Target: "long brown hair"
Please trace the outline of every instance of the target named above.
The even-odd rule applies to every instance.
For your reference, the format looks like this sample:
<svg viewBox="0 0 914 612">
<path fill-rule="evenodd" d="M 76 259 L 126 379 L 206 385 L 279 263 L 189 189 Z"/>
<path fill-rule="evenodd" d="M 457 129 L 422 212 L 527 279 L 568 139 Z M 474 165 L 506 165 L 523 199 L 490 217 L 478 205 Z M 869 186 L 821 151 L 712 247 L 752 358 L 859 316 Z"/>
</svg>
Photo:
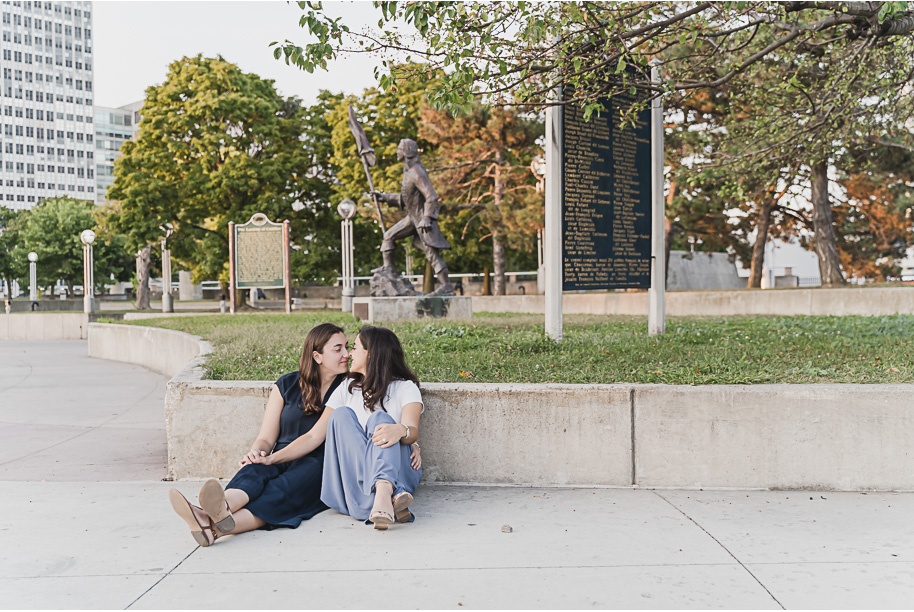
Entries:
<svg viewBox="0 0 914 612">
<path fill-rule="evenodd" d="M 323 398 L 321 394 L 321 383 L 320 366 L 313 360 L 313 351 L 321 352 L 328 341 L 337 333 L 344 333 L 343 328 L 331 323 L 322 323 L 309 331 L 304 340 L 299 366 L 299 383 L 302 393 L 302 408 L 305 414 L 309 415 L 319 413 L 323 410 Z"/>
<path fill-rule="evenodd" d="M 360 329 L 358 336 L 368 355 L 364 376 L 360 373 L 350 373 L 352 381 L 349 386 L 350 393 L 355 385 L 361 388 L 365 407 L 372 413 L 379 407 L 386 412 L 383 402 L 390 384 L 397 380 L 408 380 L 419 386 L 419 381 L 415 374 L 407 366 L 401 344 L 394 332 L 384 327 L 366 326 Z"/>
</svg>

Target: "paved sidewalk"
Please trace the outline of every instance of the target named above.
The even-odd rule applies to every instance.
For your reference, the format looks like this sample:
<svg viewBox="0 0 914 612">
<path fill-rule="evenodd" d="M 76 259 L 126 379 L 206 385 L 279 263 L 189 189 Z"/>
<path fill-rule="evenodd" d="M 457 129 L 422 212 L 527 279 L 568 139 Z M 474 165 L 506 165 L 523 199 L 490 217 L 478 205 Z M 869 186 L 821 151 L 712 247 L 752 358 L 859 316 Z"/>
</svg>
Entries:
<svg viewBox="0 0 914 612">
<path fill-rule="evenodd" d="M 777 491 L 719 491 L 421 486 L 416 495 L 417 522 L 380 532 L 329 510 L 293 529 L 228 536 L 209 548 L 198 548 L 168 503 L 167 490 L 173 485 L 194 500 L 200 482 L 164 483 L 164 432 L 160 422 L 164 379 L 134 366 L 85 358 L 85 343 L 0 343 L 0 470 L 0 608 L 465 608 L 910 608 L 914 597 L 914 494 Z"/>
<path fill-rule="evenodd" d="M 163 411 L 167 379 L 140 366 L 89 358 L 87 341 L 0 341 L 0 480 L 51 481 L 152 480 L 165 478 L 166 441 Z"/>
</svg>

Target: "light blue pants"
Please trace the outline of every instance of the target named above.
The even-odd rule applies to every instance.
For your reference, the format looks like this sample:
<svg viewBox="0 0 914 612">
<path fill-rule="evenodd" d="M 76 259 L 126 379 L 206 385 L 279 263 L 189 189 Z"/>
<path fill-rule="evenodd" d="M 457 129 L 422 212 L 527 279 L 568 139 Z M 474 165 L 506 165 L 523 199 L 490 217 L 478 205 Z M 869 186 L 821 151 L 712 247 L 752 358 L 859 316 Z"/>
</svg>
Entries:
<svg viewBox="0 0 914 612">
<path fill-rule="evenodd" d="M 387 413 L 380 410 L 372 413 L 364 430 L 352 409 L 347 406 L 334 410 L 330 417 L 327 431 L 322 483 L 321 500 L 329 507 L 360 520 L 368 518 L 374 503 L 375 483 L 379 480 L 386 480 L 392 483 L 395 495 L 405 491 L 413 493 L 421 480 L 421 468 L 415 471 L 410 464 L 411 447 L 400 443 L 384 449 L 370 442 L 375 427 L 381 424 L 395 424 L 394 419 Z"/>
</svg>

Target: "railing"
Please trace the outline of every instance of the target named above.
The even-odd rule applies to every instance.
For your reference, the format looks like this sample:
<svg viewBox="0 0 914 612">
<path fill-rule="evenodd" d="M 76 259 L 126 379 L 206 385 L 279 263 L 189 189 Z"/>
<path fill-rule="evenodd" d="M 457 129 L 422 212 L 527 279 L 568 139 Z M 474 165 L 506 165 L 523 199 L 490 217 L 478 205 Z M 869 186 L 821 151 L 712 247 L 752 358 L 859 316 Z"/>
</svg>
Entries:
<svg viewBox="0 0 914 612">
<path fill-rule="evenodd" d="M 820 277 L 816 276 L 809 277 L 798 277 L 798 287 L 817 287 L 822 285 Z"/>
<path fill-rule="evenodd" d="M 512 272 L 506 272 L 504 276 L 515 279 L 509 282 L 517 282 L 521 280 L 533 281 L 537 279 L 537 271 L 532 271 Z M 454 274 L 449 274 L 449 278 L 454 279 L 471 279 L 479 276 L 479 282 L 483 282 L 485 274 L 481 273 L 458 273 Z M 403 275 L 403 277 L 413 282 L 422 281 L 423 275 L 419 274 L 413 274 L 411 275 Z M 369 281 L 373 276 L 356 276 L 352 278 L 356 281 Z M 338 283 L 342 282 L 342 277 L 337 276 L 336 279 Z M 491 271 L 489 275 L 495 275 Z M 525 277 L 527 278 L 521 279 L 518 277 Z"/>
</svg>

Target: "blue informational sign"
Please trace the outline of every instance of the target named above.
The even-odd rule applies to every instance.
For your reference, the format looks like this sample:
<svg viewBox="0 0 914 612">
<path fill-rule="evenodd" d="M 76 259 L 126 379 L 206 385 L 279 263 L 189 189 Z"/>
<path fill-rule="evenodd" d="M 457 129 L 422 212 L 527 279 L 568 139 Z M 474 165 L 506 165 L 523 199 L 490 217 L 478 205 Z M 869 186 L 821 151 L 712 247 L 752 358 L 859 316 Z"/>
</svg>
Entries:
<svg viewBox="0 0 914 612">
<path fill-rule="evenodd" d="M 594 290 L 624 288 L 650 288 L 651 256 L 651 144 L 649 107 L 637 113 L 636 125 L 619 126 L 622 114 L 633 102 L 635 97 L 625 95 L 601 101 L 606 109 L 599 116 L 595 111 L 585 123 L 583 109 L 571 104 L 563 107 L 562 126 L 563 205 L 562 212 L 563 290 Z"/>
</svg>

